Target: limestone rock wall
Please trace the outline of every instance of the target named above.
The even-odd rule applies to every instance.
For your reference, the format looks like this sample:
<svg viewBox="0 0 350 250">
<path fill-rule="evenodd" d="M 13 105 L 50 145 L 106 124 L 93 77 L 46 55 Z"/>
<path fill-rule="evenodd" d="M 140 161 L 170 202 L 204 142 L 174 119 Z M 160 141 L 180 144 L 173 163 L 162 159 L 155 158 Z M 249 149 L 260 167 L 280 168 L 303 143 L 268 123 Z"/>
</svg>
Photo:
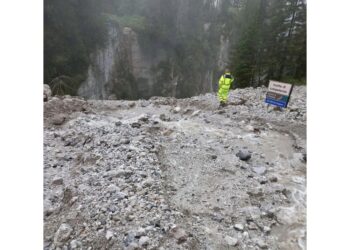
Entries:
<svg viewBox="0 0 350 250">
<path fill-rule="evenodd" d="M 118 29 L 116 26 L 110 25 L 108 29 L 108 37 L 107 42 L 105 47 L 97 49 L 96 52 L 91 55 L 91 63 L 89 67 L 87 75 L 87 79 L 82 83 L 78 91 L 78 95 L 91 99 L 107 99 L 111 92 L 111 87 L 110 82 L 112 74 L 115 68 L 115 62 L 118 55 L 118 43 L 119 45 Z"/>
<path fill-rule="evenodd" d="M 142 34 L 137 33 L 129 27 L 123 27 L 116 24 L 109 24 L 108 38 L 104 48 L 98 48 L 91 56 L 91 63 L 88 69 L 86 80 L 82 83 L 78 91 L 78 95 L 90 99 L 147 99 L 153 96 L 170 96 L 180 98 L 216 91 L 218 71 L 223 70 L 228 60 L 228 50 L 229 40 L 222 36 L 217 38 L 217 46 L 209 51 L 212 55 L 204 55 L 198 60 L 198 53 L 205 54 L 200 50 L 196 51 L 196 46 L 190 45 L 197 42 L 193 40 L 189 41 L 185 39 L 193 39 L 199 31 L 205 38 L 211 34 L 211 21 L 203 13 L 207 1 L 192 3 L 187 1 L 179 0 L 174 10 L 174 30 L 170 33 L 172 38 L 165 42 L 158 38 L 152 39 L 145 43 L 141 38 Z M 210 8 L 215 9 L 220 7 L 221 1 L 211 1 Z M 183 51 L 181 55 L 176 54 L 179 49 Z M 197 46 L 201 46 L 208 41 L 204 41 Z M 196 12 L 201 13 L 197 16 Z"/>
</svg>

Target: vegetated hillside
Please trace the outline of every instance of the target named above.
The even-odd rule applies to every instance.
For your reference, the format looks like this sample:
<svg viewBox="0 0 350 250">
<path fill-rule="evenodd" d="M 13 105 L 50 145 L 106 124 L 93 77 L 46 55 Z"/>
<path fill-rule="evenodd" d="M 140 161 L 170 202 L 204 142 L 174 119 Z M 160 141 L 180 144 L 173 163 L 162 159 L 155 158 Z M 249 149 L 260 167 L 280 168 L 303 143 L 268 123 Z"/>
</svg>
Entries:
<svg viewBox="0 0 350 250">
<path fill-rule="evenodd" d="M 229 67 L 236 78 L 236 86 L 241 87 L 264 85 L 271 79 L 299 83 L 306 83 L 306 3 L 302 0 L 197 0 L 193 1 L 181 0 L 144 0 L 140 1 L 120 0 L 73 0 L 67 1 L 45 0 L 44 21 L 45 26 L 44 41 L 45 69 L 44 82 L 52 87 L 54 94 L 63 94 L 79 95 L 92 99 L 130 99 L 149 98 L 155 95 L 183 98 L 214 91 L 217 80 L 225 67 Z"/>
<path fill-rule="evenodd" d="M 306 249 L 306 87 L 294 87 L 289 107 L 283 110 L 267 107 L 264 103 L 266 87 L 240 89 L 231 91 L 229 106 L 219 109 L 216 95 L 211 93 L 184 99 L 177 99 L 169 97 L 154 97 L 149 100 L 127 101 L 86 101 L 81 98 L 66 96 L 52 98 L 46 88 L 44 143 L 44 235 L 45 249 L 234 249 Z"/>
</svg>

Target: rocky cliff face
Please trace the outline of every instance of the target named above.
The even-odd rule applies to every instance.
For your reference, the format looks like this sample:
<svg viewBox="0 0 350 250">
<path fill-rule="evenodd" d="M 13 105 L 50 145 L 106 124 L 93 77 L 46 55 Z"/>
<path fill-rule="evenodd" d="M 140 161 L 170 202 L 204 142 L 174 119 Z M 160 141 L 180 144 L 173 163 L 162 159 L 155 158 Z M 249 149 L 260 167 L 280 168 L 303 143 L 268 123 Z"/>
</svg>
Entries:
<svg viewBox="0 0 350 250">
<path fill-rule="evenodd" d="M 164 49 L 154 48 L 155 53 L 148 53 L 142 50 L 138 40 L 138 36 L 131 28 L 127 27 L 122 28 L 115 26 L 110 26 L 107 44 L 105 48 L 99 49 L 91 56 L 91 64 L 88 70 L 87 80 L 83 83 L 79 89 L 78 94 L 89 99 L 108 99 L 123 98 L 128 99 L 145 98 L 149 98 L 155 94 L 155 84 L 157 81 L 157 76 L 162 73 L 156 68 L 160 63 L 167 60 L 168 56 Z M 177 77 L 173 77 L 170 81 L 164 84 L 164 88 L 158 93 L 161 95 L 176 96 L 176 83 Z"/>
<path fill-rule="evenodd" d="M 211 55 L 204 55 L 198 60 L 198 54 L 203 54 L 201 50 L 196 50 L 197 45 L 204 46 L 205 41 L 196 40 L 190 41 L 186 48 L 183 43 L 201 33 L 205 39 L 209 39 L 212 24 L 210 18 L 193 18 L 194 11 L 204 12 L 204 3 L 191 3 L 187 1 L 179 0 L 173 18 L 174 25 L 170 41 L 166 42 L 154 39 L 145 46 L 140 40 L 140 35 L 128 27 L 122 27 L 110 25 L 108 39 L 105 47 L 96 50 L 91 57 L 91 64 L 89 68 L 86 81 L 84 81 L 79 89 L 78 94 L 89 99 L 147 99 L 153 96 L 172 96 L 178 98 L 215 91 L 217 72 L 224 69 L 227 63 L 228 47 L 229 41 L 223 36 L 217 36 L 217 47 L 211 50 Z M 221 1 L 211 1 L 210 8 L 214 9 L 219 8 Z M 183 52 L 175 56 L 179 49 Z M 179 38 L 178 33 L 181 37 L 185 34 L 185 38 Z"/>
<path fill-rule="evenodd" d="M 91 64 L 89 67 L 86 81 L 84 81 L 78 91 L 78 95 L 92 99 L 107 99 L 111 92 L 112 88 L 111 83 L 111 79 L 113 72 L 115 69 L 116 58 L 118 58 L 118 47 L 119 43 L 118 34 L 118 30 L 116 26 L 110 25 L 108 28 L 108 38 L 105 47 L 97 49 L 96 52 L 91 55 Z"/>
<path fill-rule="evenodd" d="M 130 65 L 130 72 L 131 72 L 135 82 L 135 90 L 139 98 L 147 98 L 151 97 L 154 93 L 153 89 L 156 81 L 156 77 L 159 72 L 153 69 L 161 62 L 167 60 L 167 53 L 161 48 L 154 48 L 154 53 L 148 53 L 141 48 L 138 38 L 138 34 L 134 32 L 131 28 L 125 27 L 123 30 L 123 40 L 122 45 L 120 49 L 125 53 L 127 60 L 128 65 Z"/>
<path fill-rule="evenodd" d="M 219 70 L 224 70 L 228 63 L 229 57 L 228 59 L 229 49 L 229 41 L 230 43 L 229 39 L 222 35 L 220 38 L 220 44 L 219 55 L 218 66 Z"/>
</svg>

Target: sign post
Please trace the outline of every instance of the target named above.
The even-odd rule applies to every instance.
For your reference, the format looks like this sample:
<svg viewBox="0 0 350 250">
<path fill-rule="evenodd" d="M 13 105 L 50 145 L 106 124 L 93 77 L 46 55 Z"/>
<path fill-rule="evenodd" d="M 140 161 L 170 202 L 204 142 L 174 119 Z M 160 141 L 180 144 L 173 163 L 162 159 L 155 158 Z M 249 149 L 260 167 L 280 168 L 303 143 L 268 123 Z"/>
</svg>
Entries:
<svg viewBox="0 0 350 250">
<path fill-rule="evenodd" d="M 288 104 L 293 87 L 293 85 L 291 84 L 274 81 L 270 80 L 268 88 L 268 93 L 267 91 L 265 102 L 279 107 L 286 108 Z"/>
</svg>

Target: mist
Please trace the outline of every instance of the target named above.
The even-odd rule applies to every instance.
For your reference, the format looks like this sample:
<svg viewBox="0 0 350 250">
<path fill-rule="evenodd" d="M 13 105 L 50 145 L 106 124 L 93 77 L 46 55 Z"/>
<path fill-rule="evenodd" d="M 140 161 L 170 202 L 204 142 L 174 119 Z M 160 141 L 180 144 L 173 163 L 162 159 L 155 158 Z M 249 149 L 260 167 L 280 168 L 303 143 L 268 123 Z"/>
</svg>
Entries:
<svg viewBox="0 0 350 250">
<path fill-rule="evenodd" d="M 56 95 L 79 95 L 89 99 L 148 99 L 153 96 L 170 96 L 181 98 L 217 91 L 217 81 L 225 68 L 229 68 L 235 77 L 234 88 L 265 86 L 271 79 L 300 84 L 306 84 L 306 3 L 299 0 L 194 0 L 104 0 L 100 1 L 90 0 L 74 0 L 66 1 L 53 0 L 44 2 L 44 83 L 49 85 Z"/>
</svg>

